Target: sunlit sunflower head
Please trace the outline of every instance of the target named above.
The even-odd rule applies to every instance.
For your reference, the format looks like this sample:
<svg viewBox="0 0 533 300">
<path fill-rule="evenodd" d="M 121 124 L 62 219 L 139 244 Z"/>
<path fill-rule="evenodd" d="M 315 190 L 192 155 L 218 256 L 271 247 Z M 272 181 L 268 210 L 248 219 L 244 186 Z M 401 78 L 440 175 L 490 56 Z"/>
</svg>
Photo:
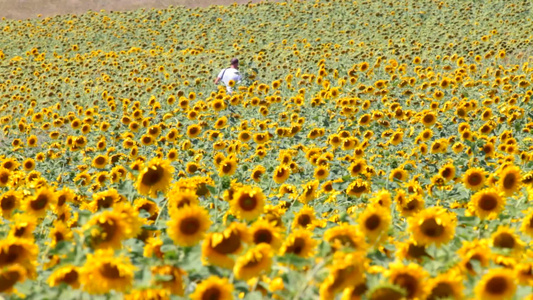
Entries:
<svg viewBox="0 0 533 300">
<path fill-rule="evenodd" d="M 512 270 L 508 269 L 492 269 L 487 273 L 485 274 L 477 284 L 475 288 L 475 293 L 477 298 L 480 299 L 494 300 L 499 299 L 511 299 L 514 295 L 517 287 L 515 279 L 515 275 Z"/>
<path fill-rule="evenodd" d="M 97 193 L 93 193 L 92 198 L 94 199 L 88 205 L 88 209 L 94 213 L 101 210 L 113 207 L 114 204 L 123 200 L 121 196 L 116 189 L 111 189 Z"/>
<path fill-rule="evenodd" d="M 289 178 L 291 171 L 289 167 L 284 165 L 278 165 L 274 170 L 273 175 L 273 179 L 277 184 L 281 184 L 283 183 Z"/>
<path fill-rule="evenodd" d="M 80 268 L 75 266 L 70 265 L 66 265 L 56 269 L 50 276 L 47 281 L 50 287 L 58 286 L 63 283 L 72 287 L 76 289 L 80 287 Z"/>
<path fill-rule="evenodd" d="M 391 218 L 389 209 L 380 206 L 372 205 L 368 205 L 364 211 L 358 216 L 359 227 L 362 232 L 372 244 L 376 245 L 382 242 L 388 238 L 388 234 L 387 232 L 391 223 Z"/>
<path fill-rule="evenodd" d="M 230 283 L 227 278 L 222 278 L 215 276 L 211 276 L 197 285 L 195 290 L 190 296 L 192 300 L 204 300 L 208 299 L 213 300 L 233 300 L 233 284 Z"/>
<path fill-rule="evenodd" d="M 17 293 L 18 294 L 17 290 L 15 289 L 15 285 L 19 282 L 23 282 L 27 279 L 28 275 L 26 269 L 22 265 L 18 264 L 14 264 L 0 269 L 0 293 L 4 294 L 9 296 L 9 295 Z"/>
<path fill-rule="evenodd" d="M 324 235 L 324 240 L 328 242 L 332 247 L 333 250 L 336 251 L 341 249 L 345 247 L 352 249 L 356 251 L 366 251 L 368 246 L 365 240 L 365 237 L 356 225 L 351 225 L 346 223 L 342 223 L 339 225 L 331 228 L 326 231 Z"/>
<path fill-rule="evenodd" d="M 174 167 L 171 166 L 169 161 L 160 159 L 158 158 L 154 158 L 140 170 L 137 180 L 135 185 L 137 189 L 141 194 L 156 198 L 158 191 L 166 192 L 169 186 L 172 179 L 172 175 L 174 171 Z"/>
<path fill-rule="evenodd" d="M 95 249 L 109 248 L 118 249 L 122 247 L 122 240 L 133 237 L 127 223 L 121 218 L 121 215 L 113 211 L 106 211 L 94 216 L 85 224 L 84 228 L 88 233 L 90 237 L 90 246 Z"/>
<path fill-rule="evenodd" d="M 417 243 L 411 239 L 403 242 L 396 242 L 396 252 L 395 254 L 398 259 L 405 260 L 414 261 L 419 263 L 423 261 L 424 258 L 432 258 L 427 252 L 427 246 L 421 245 Z"/>
<path fill-rule="evenodd" d="M 482 188 L 485 184 L 486 179 L 486 175 L 487 175 L 485 170 L 481 168 L 469 168 L 465 173 L 462 178 L 463 178 L 463 183 L 465 187 L 473 191 L 476 191 Z"/>
<path fill-rule="evenodd" d="M 40 218 L 46 216 L 47 211 L 51 208 L 56 205 L 57 201 L 57 196 L 53 190 L 45 187 L 38 189 L 33 196 L 28 197 L 25 201 L 24 205 L 25 211 L 29 214 Z"/>
<path fill-rule="evenodd" d="M 260 216 L 263 212 L 266 198 L 261 188 L 257 187 L 249 186 L 243 186 L 235 191 L 232 201 L 230 203 L 231 208 L 231 212 L 238 218 L 244 220 L 251 221 L 255 219 Z"/>
<path fill-rule="evenodd" d="M 183 188 L 179 185 L 175 185 L 167 194 L 168 201 L 168 205 L 170 209 L 180 209 L 184 207 L 189 206 L 199 205 L 199 201 L 198 196 L 195 189 L 189 188 Z"/>
<path fill-rule="evenodd" d="M 231 269 L 234 267 L 235 262 L 233 255 L 239 254 L 243 249 L 243 244 L 250 242 L 251 238 L 249 231 L 245 224 L 234 222 L 229 225 L 221 232 L 213 232 L 208 234 L 202 244 L 202 260 L 205 264 L 217 266 L 222 268 Z"/>
<path fill-rule="evenodd" d="M 476 192 L 472 197 L 469 206 L 479 218 L 484 219 L 495 219 L 500 213 L 504 209 L 506 200 L 502 196 L 500 192 L 494 188 L 487 188 Z"/>
<path fill-rule="evenodd" d="M 104 294 L 114 290 L 118 292 L 123 292 L 131 288 L 133 283 L 135 267 L 131 263 L 129 258 L 125 256 L 119 256 L 115 257 L 112 250 L 98 250 L 93 254 L 87 254 L 87 259 L 85 264 L 80 271 L 80 282 L 83 286 L 83 290 L 91 294 Z"/>
<path fill-rule="evenodd" d="M 281 229 L 275 226 L 267 220 L 262 219 L 256 221 L 251 225 L 249 230 L 252 242 L 257 245 L 260 244 L 266 244 L 270 245 L 273 250 L 278 250 L 281 245 L 282 241 L 282 237 L 283 237 Z"/>
<path fill-rule="evenodd" d="M 219 172 L 219 176 L 229 176 L 234 175 L 237 169 L 237 162 L 235 158 L 233 157 L 228 157 L 221 161 L 219 168 L 218 167 Z"/>
<path fill-rule="evenodd" d="M 265 174 L 266 170 L 262 165 L 257 165 L 252 171 L 250 177 L 251 175 L 252 180 L 253 180 L 257 183 L 259 183 L 260 182 L 263 175 Z"/>
<path fill-rule="evenodd" d="M 395 181 L 405 181 L 407 180 L 409 175 L 407 171 L 400 167 L 401 168 L 396 168 L 392 170 L 390 175 L 389 180 L 394 182 Z"/>
<path fill-rule="evenodd" d="M 152 282 L 153 285 L 160 286 L 174 295 L 183 296 L 184 290 L 183 276 L 186 275 L 186 272 L 179 268 L 171 265 L 164 265 L 160 266 L 155 266 L 150 269 L 155 278 Z M 157 276 L 165 276 L 169 278 L 168 280 L 162 280 L 157 278 Z"/>
<path fill-rule="evenodd" d="M 358 178 L 349 185 L 346 190 L 346 194 L 350 196 L 359 197 L 363 194 L 371 192 L 371 188 L 369 182 L 365 181 L 360 178 Z"/>
<path fill-rule="evenodd" d="M 455 178 L 456 173 L 456 169 L 454 165 L 450 162 L 441 167 L 441 168 L 439 171 L 440 176 L 447 182 Z"/>
<path fill-rule="evenodd" d="M 335 252 L 333 262 L 328 266 L 329 272 L 328 277 L 324 280 L 320 286 L 319 293 L 321 299 L 331 299 L 335 298 L 335 295 L 347 288 L 361 285 L 365 283 L 365 269 L 368 262 L 362 253 L 358 252 L 349 253 L 339 252 Z"/>
<path fill-rule="evenodd" d="M 297 230 L 292 232 L 287 238 L 282 245 L 281 250 L 280 248 L 281 255 L 292 254 L 302 257 L 307 258 L 313 255 L 316 246 L 319 242 L 312 238 L 312 233 L 306 230 L 302 229 Z"/>
<path fill-rule="evenodd" d="M 305 204 L 313 200 L 317 197 L 317 193 L 319 184 L 319 180 L 312 180 L 302 185 L 303 190 L 300 195 L 301 196 L 297 199 L 301 202 Z"/>
<path fill-rule="evenodd" d="M 197 137 L 201 134 L 202 130 L 202 127 L 198 125 L 194 124 L 193 125 L 189 125 L 187 128 L 187 136 L 192 139 Z"/>
<path fill-rule="evenodd" d="M 299 228 L 303 229 L 307 228 L 307 226 L 312 224 L 316 219 L 314 208 L 307 205 L 303 206 L 298 212 L 295 212 L 295 214 L 291 227 L 294 228 Z"/>
<path fill-rule="evenodd" d="M 521 180 L 521 172 L 520 168 L 516 166 L 511 165 L 507 167 L 505 167 L 499 174 L 498 188 L 507 196 L 510 196 L 519 191 L 522 185 Z"/>
<path fill-rule="evenodd" d="M 491 243 L 492 247 L 501 249 L 505 249 L 513 254 L 519 254 L 525 246 L 523 241 L 521 241 L 519 235 L 516 234 L 513 229 L 507 226 L 500 225 L 496 231 L 491 236 Z"/>
<path fill-rule="evenodd" d="M 399 262 L 389 264 L 389 269 L 385 274 L 389 279 L 391 283 L 403 288 L 406 291 L 408 299 L 419 298 L 424 298 L 424 291 L 425 281 L 428 277 L 429 273 L 419 265 L 414 263 L 409 263 L 407 266 Z"/>
<path fill-rule="evenodd" d="M 421 195 L 417 194 L 413 194 L 405 198 L 404 202 L 398 205 L 397 204 L 397 208 L 400 212 L 402 216 L 407 217 L 413 216 L 423 209 L 424 209 L 425 203 L 424 199 Z M 399 199 L 401 198 L 396 197 Z"/>
<path fill-rule="evenodd" d="M 186 247 L 190 247 L 199 243 L 204 237 L 205 233 L 209 228 L 211 224 L 208 212 L 200 206 L 193 205 L 191 206 L 186 206 L 180 209 L 171 209 L 171 214 L 170 219 L 167 223 L 167 233 L 172 240 L 178 245 Z"/>
<path fill-rule="evenodd" d="M 428 300 L 434 300 L 447 298 L 456 299 L 463 299 L 464 297 L 463 293 L 464 287 L 462 275 L 457 272 L 452 270 L 445 273 L 440 274 L 434 278 L 430 278 L 426 286 L 425 285 L 426 290 L 425 294 Z"/>
<path fill-rule="evenodd" d="M 418 244 L 423 245 L 434 244 L 438 246 L 445 244 L 452 240 L 455 234 L 456 220 L 456 216 L 450 212 L 447 212 L 444 208 L 435 206 L 423 210 L 410 219 L 408 220 L 409 224 L 409 229 L 413 237 L 413 240 Z"/>
<path fill-rule="evenodd" d="M 11 190 L 7 191 L 0 195 L 0 208 L 2 213 L 2 217 L 5 219 L 10 219 L 14 211 L 19 208 L 22 201 L 23 196 L 20 192 Z"/>
<path fill-rule="evenodd" d="M 531 209 L 527 211 L 526 214 L 523 219 L 522 222 L 520 229 L 523 233 L 531 237 L 533 237 L 533 209 L 532 211 Z"/>
<path fill-rule="evenodd" d="M 25 214 L 16 214 L 13 218 L 13 222 L 10 226 L 10 230 L 8 236 L 15 238 L 20 238 L 32 240 L 34 239 L 33 233 L 37 225 L 37 221 L 34 216 L 32 216 Z"/>
<path fill-rule="evenodd" d="M 456 252 L 461 259 L 460 268 L 469 273 L 475 275 L 474 263 L 478 264 L 483 267 L 489 266 L 491 255 L 492 255 L 488 240 L 486 239 L 478 240 L 476 239 L 472 241 L 463 241 L 461 248 Z"/>
<path fill-rule="evenodd" d="M 9 237 L 0 241 L 0 269 L 2 269 L 16 264 L 23 266 L 29 277 L 33 278 L 35 275 L 36 267 L 37 263 L 38 247 L 33 241 L 34 240 Z"/>
<path fill-rule="evenodd" d="M 390 209 L 390 208 L 392 204 L 392 197 L 391 193 L 387 190 L 383 189 L 376 192 L 374 192 L 373 196 L 370 200 L 374 205 L 378 205 L 388 209 Z"/>
<path fill-rule="evenodd" d="M 261 243 L 251 248 L 244 254 L 237 259 L 233 271 L 236 278 L 242 280 L 248 280 L 258 276 L 270 270 L 272 263 L 273 252 L 269 244 Z"/>
</svg>

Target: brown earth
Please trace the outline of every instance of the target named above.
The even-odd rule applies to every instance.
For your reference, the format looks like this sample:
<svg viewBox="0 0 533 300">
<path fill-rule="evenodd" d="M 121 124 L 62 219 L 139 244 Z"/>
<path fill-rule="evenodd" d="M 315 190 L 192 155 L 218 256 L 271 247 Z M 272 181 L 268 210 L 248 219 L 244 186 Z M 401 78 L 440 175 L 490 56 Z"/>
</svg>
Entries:
<svg viewBox="0 0 533 300">
<path fill-rule="evenodd" d="M 152 8 L 165 8 L 171 5 L 177 6 L 196 7 L 204 7 L 212 5 L 229 5 L 233 3 L 243 4 L 251 2 L 260 2 L 256 0 L 162 0 L 0 0 L 0 18 L 21 19 L 36 18 L 39 13 L 44 17 L 67 14 L 80 14 L 90 10 L 97 11 L 103 9 L 107 11 L 125 11 L 143 8 L 149 9 Z"/>
</svg>

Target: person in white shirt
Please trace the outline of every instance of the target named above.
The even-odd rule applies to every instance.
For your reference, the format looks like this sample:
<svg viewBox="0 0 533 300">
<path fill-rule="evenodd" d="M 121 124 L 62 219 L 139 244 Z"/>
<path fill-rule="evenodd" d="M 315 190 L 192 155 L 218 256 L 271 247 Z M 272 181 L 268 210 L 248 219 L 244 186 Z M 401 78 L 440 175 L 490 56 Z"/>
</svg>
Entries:
<svg viewBox="0 0 533 300">
<path fill-rule="evenodd" d="M 229 83 L 232 79 L 234 83 L 240 82 L 242 78 L 240 73 L 239 72 L 238 68 L 239 66 L 239 62 L 237 58 L 233 58 L 230 62 L 230 67 L 225 69 L 221 70 L 219 74 L 213 83 L 217 84 L 221 81 L 225 84 L 228 94 L 232 94 L 232 89 Z"/>
</svg>

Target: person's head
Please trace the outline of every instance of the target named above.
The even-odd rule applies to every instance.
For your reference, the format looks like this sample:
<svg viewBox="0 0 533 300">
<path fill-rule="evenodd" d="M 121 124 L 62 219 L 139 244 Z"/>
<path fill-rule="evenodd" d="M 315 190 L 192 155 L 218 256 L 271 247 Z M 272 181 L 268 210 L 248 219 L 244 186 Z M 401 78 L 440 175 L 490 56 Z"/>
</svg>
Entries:
<svg viewBox="0 0 533 300">
<path fill-rule="evenodd" d="M 239 60 L 236 58 L 232 58 L 230 62 L 230 65 L 235 68 L 238 68 L 239 64 Z"/>
</svg>

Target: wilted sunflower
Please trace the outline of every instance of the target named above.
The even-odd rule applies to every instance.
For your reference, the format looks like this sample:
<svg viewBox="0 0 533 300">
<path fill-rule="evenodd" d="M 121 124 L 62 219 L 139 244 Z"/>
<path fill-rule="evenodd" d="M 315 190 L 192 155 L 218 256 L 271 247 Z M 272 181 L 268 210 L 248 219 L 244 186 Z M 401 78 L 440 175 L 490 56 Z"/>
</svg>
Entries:
<svg viewBox="0 0 533 300">
<path fill-rule="evenodd" d="M 242 280 L 248 280 L 258 276 L 265 272 L 267 272 L 271 269 L 273 252 L 269 244 L 261 243 L 250 249 L 243 255 L 238 258 L 233 269 L 236 278 Z"/>
<path fill-rule="evenodd" d="M 203 300 L 207 299 L 212 300 L 233 300 L 233 284 L 230 283 L 227 278 L 222 278 L 215 276 L 211 276 L 197 285 L 195 290 L 190 296 L 192 300 Z"/>
<path fill-rule="evenodd" d="M 167 223 L 167 234 L 175 243 L 181 246 L 186 246 L 190 247 L 195 245 L 203 239 L 205 233 L 209 228 L 211 224 L 208 212 L 200 206 L 193 205 L 184 207 L 178 210 L 171 209 L 171 215 L 169 220 Z"/>
<path fill-rule="evenodd" d="M 414 241 L 421 245 L 435 244 L 437 247 L 448 242 L 455 236 L 456 219 L 455 215 L 450 212 L 447 212 L 444 208 L 435 206 L 423 210 L 408 220 L 409 224 L 409 229 L 413 237 Z"/>
<path fill-rule="evenodd" d="M 421 267 L 417 264 L 411 263 L 405 265 L 399 262 L 389 264 L 389 270 L 385 273 L 391 283 L 399 286 L 405 289 L 407 293 L 406 297 L 410 299 L 417 298 L 424 298 L 424 291 L 425 281 L 428 276 L 428 272 Z"/>
<path fill-rule="evenodd" d="M 476 191 L 480 189 L 485 185 L 486 177 L 486 171 L 481 168 L 471 168 L 467 170 L 463 176 L 463 182 L 466 188 L 467 188 L 473 191 Z"/>
<path fill-rule="evenodd" d="M 498 185 L 499 189 L 507 196 L 510 196 L 517 192 L 521 187 L 521 172 L 519 167 L 515 166 L 508 166 L 502 170 L 499 174 L 499 178 Z"/>
<path fill-rule="evenodd" d="M 265 196 L 261 188 L 257 187 L 249 186 L 243 186 L 236 190 L 230 203 L 231 211 L 238 219 L 250 221 L 254 220 L 262 214 L 264 210 L 265 200 Z"/>
<path fill-rule="evenodd" d="M 469 206 L 480 219 L 495 219 L 504 208 L 506 200 L 501 195 L 499 191 L 493 188 L 489 188 L 476 192 L 472 197 Z"/>
<path fill-rule="evenodd" d="M 314 249 L 319 242 L 312 238 L 312 233 L 306 230 L 300 229 L 291 233 L 287 238 L 280 249 L 281 255 L 292 254 L 305 258 L 312 256 L 314 252 Z"/>
<path fill-rule="evenodd" d="M 114 290 L 118 292 L 123 292 L 131 288 L 133 283 L 135 267 L 131 263 L 129 258 L 125 256 L 121 256 L 115 257 L 112 250 L 97 250 L 94 254 L 88 253 L 86 262 L 80 271 L 80 282 L 83 286 L 83 290 L 91 294 L 104 294 Z"/>
<path fill-rule="evenodd" d="M 160 159 L 158 158 L 154 158 L 146 165 L 140 170 L 137 180 L 136 185 L 137 190 L 143 195 L 147 195 L 151 197 L 157 197 L 157 191 L 166 192 L 169 186 L 172 179 L 172 175 L 174 171 L 174 167 L 171 166 L 169 161 Z"/>
<path fill-rule="evenodd" d="M 515 275 L 512 270 L 508 269 L 491 269 L 488 273 L 483 276 L 476 286 L 475 291 L 476 297 L 479 299 L 489 300 L 506 299 L 511 299 L 514 295 L 517 287 L 515 280 Z"/>
</svg>

